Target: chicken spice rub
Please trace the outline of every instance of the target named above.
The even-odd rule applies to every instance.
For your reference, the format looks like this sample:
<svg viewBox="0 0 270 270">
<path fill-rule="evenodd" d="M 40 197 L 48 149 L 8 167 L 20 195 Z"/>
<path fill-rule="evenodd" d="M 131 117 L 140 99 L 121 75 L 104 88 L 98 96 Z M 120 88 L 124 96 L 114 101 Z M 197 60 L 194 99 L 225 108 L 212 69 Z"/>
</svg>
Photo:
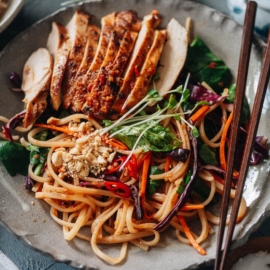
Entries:
<svg viewBox="0 0 270 270">
<path fill-rule="evenodd" d="M 47 54 L 51 56 L 52 62 L 47 64 L 46 71 L 32 65 L 32 69 L 27 71 L 34 78 L 39 71 L 39 77 L 46 77 L 47 83 L 41 86 L 29 89 L 24 87 L 27 83 L 29 76 L 23 76 L 23 88 L 25 92 L 26 114 L 24 122 L 25 127 L 33 124 L 46 108 L 49 94 L 50 104 L 54 110 L 66 109 L 73 113 L 82 112 L 91 118 L 101 119 L 116 119 L 135 105 L 144 98 L 150 86 L 154 74 L 162 72 L 162 83 L 165 87 L 160 86 L 162 96 L 166 94 L 166 86 L 167 91 L 171 89 L 183 66 L 186 56 L 188 43 L 186 30 L 174 18 L 169 24 L 167 29 L 160 30 L 156 29 L 162 21 L 161 17 L 156 10 L 140 20 L 135 11 L 114 12 L 105 16 L 101 20 L 101 29 L 91 22 L 93 16 L 79 10 L 74 14 L 69 23 L 65 26 L 56 22 L 52 22 L 52 30 L 48 38 L 47 47 L 34 52 L 35 57 L 48 61 L 44 56 L 44 51 L 48 50 Z M 27 97 L 29 91 L 34 92 L 38 98 L 35 105 L 35 113 L 30 105 L 30 101 Z M 169 68 L 174 57 L 184 60 L 178 62 L 173 71 Z M 171 46 L 180 46 L 180 53 L 176 50 L 172 50 Z M 31 59 L 32 55 L 25 65 L 25 71 Z"/>
</svg>

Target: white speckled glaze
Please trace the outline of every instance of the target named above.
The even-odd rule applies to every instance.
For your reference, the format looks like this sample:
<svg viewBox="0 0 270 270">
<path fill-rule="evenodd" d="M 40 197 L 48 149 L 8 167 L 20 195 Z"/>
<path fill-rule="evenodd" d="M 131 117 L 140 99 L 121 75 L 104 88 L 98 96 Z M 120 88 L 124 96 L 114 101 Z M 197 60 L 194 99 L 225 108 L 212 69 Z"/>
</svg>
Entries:
<svg viewBox="0 0 270 270">
<path fill-rule="evenodd" d="M 268 0 L 257 0 L 257 5 L 258 3 L 255 25 L 255 31 L 260 37 L 265 38 L 267 37 L 268 32 L 270 25 L 270 1 Z M 230 14 L 238 23 L 243 24 L 245 13 L 247 0 L 227 0 L 229 11 L 230 9 Z"/>
<path fill-rule="evenodd" d="M 5 225 L 15 234 L 26 243 L 36 249 L 49 255 L 56 260 L 68 262 L 74 266 L 92 269 L 109 269 L 113 268 L 97 258 L 92 252 L 89 244 L 78 239 L 68 242 L 63 239 L 62 230 L 51 218 L 49 212 L 49 206 L 45 203 L 35 199 L 33 194 L 24 190 L 24 178 L 20 176 L 12 178 L 5 173 L 4 168 L 0 164 L 0 220 Z M 202 5 L 192 2 L 180 0 L 169 0 L 165 1 L 157 0 L 104 0 L 83 5 L 79 8 L 95 15 L 98 22 L 102 16 L 111 12 L 129 9 L 135 9 L 141 18 L 153 9 L 159 10 L 163 17 L 163 28 L 173 16 L 184 26 L 186 18 L 190 16 L 194 21 L 194 33 L 202 38 L 209 46 L 212 51 L 224 60 L 231 69 L 235 79 L 238 63 L 239 52 L 241 41 L 242 27 L 234 21 L 214 10 Z M 23 106 L 21 101 L 23 97 L 8 90 L 10 83 L 8 79 L 9 72 L 14 71 L 21 73 L 25 61 L 34 50 L 45 45 L 51 26 L 52 21 L 67 23 L 78 6 L 74 6 L 62 10 L 50 16 L 36 24 L 20 35 L 4 49 L 0 56 L 0 114 L 9 117 L 22 110 Z M 191 247 L 179 243 L 175 236 L 175 232 L 172 230 L 162 234 L 160 243 L 149 251 L 145 252 L 130 244 L 126 261 L 116 269 L 192 269 L 214 259 L 216 246 L 216 234 L 210 237 L 202 246 L 207 250 L 207 256 L 200 256 Z M 247 216 L 236 228 L 234 237 L 237 241 L 234 246 L 244 244 L 251 232 L 257 229 L 262 221 L 270 212 L 270 202 L 269 198 L 270 188 L 269 176 L 270 160 L 265 160 L 259 165 L 252 168 L 249 173 L 245 190 L 245 196 L 247 200 L 249 209 Z M 248 99 L 252 105 L 257 84 L 263 47 L 262 41 L 255 39 L 252 51 L 250 71 L 247 89 Z M 269 121 L 270 113 L 269 108 L 270 96 L 268 91 L 259 129 L 259 134 L 269 135 L 270 131 Z M 117 255 L 119 251 L 119 246 L 103 247 L 106 252 Z M 23 211 L 21 207 L 26 205 L 30 206 L 28 211 Z M 14 189 L 16 195 L 9 194 L 8 188 Z M 20 201 L 16 200 L 16 196 L 20 197 Z M 34 205 L 30 204 L 34 200 Z"/>
</svg>

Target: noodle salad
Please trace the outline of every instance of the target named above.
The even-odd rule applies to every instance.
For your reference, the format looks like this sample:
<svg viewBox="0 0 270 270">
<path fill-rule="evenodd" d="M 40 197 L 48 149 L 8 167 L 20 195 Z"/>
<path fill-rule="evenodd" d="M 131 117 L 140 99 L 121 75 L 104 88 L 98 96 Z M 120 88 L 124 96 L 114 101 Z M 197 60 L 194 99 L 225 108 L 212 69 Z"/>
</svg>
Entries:
<svg viewBox="0 0 270 270">
<path fill-rule="evenodd" d="M 162 232 L 171 227 L 175 229 L 175 237 L 183 244 L 192 245 L 199 254 L 206 255 L 204 241 L 214 233 L 212 226 L 219 224 L 219 216 L 211 212 L 211 205 L 218 203 L 223 191 L 226 166 L 226 156 L 233 110 L 233 105 L 236 88 L 231 82 L 231 72 L 223 61 L 212 53 L 206 44 L 198 36 L 189 44 L 183 65 L 176 74 L 176 79 L 165 93 L 160 90 L 164 84 L 163 71 L 159 72 L 158 61 L 166 51 L 166 47 L 159 48 L 164 32 L 152 29 L 153 34 L 152 45 L 147 57 L 154 59 L 161 48 L 150 78 L 145 77 L 147 91 L 136 101 L 125 107 L 129 100 L 121 103 L 124 109 L 116 117 L 115 111 L 104 110 L 104 104 L 96 105 L 95 101 L 99 98 L 103 100 L 102 94 L 95 90 L 95 84 L 99 84 L 105 93 L 107 85 L 112 86 L 111 75 L 117 70 L 103 62 L 98 71 L 92 72 L 90 77 L 94 75 L 94 83 L 87 84 L 87 96 L 84 107 L 78 111 L 69 109 L 72 104 L 65 108 L 67 99 L 63 101 L 64 106 L 58 106 L 58 100 L 52 95 L 43 97 L 44 90 L 33 103 L 30 98 L 35 87 L 28 88 L 31 69 L 35 69 L 35 55 L 27 63 L 28 73 L 23 73 L 22 84 L 18 75 L 13 72 L 11 78 L 16 86 L 15 90 L 24 89 L 26 109 L 9 120 L 1 115 L 0 120 L 5 123 L 1 137 L 6 140 L 0 141 L 0 159 L 12 177 L 17 173 L 26 175 L 25 189 L 33 191 L 37 199 L 41 199 L 50 205 L 50 215 L 55 222 L 62 226 L 64 238 L 69 241 L 77 237 L 89 242 L 94 253 L 103 260 L 112 265 L 121 263 L 126 258 L 129 242 L 145 251 L 159 243 Z M 246 100 L 240 117 L 242 125 L 230 197 L 234 198 L 241 158 L 249 120 L 249 107 Z M 257 135 L 252 156 L 251 164 L 257 164 L 261 157 L 268 159 L 267 138 Z M 131 45 L 130 53 L 136 51 L 136 44 L 128 30 L 123 34 L 117 27 L 118 39 L 121 35 L 123 45 L 118 50 L 120 59 Z M 141 78 L 148 58 L 144 59 L 140 66 L 137 58 L 135 68 L 130 69 L 133 75 L 128 77 L 133 91 Z M 103 252 L 99 244 L 116 244 L 123 244 L 118 257 L 112 257 Z M 54 76 L 50 72 L 42 76 L 43 86 L 56 91 Z M 104 20 L 99 38 L 91 46 L 97 50 L 96 54 L 101 53 L 101 41 L 108 26 Z M 246 200 L 242 198 L 237 220 L 241 222 L 247 211 Z M 200 223 L 200 231 L 191 229 L 188 222 L 194 219 Z M 61 75 L 60 84 L 70 87 L 70 80 Z M 12 136 L 12 130 L 28 133 L 26 137 Z M 109 35 L 108 51 L 115 49 L 115 45 Z M 57 50 L 64 57 L 67 44 Z M 124 81 L 112 88 L 125 91 L 120 87 L 126 83 L 124 76 Z M 150 17 L 156 22 L 158 14 L 155 10 Z M 138 25 L 132 19 L 132 34 Z M 44 81 L 47 76 L 52 83 L 48 86 Z M 63 71 L 66 75 L 72 67 L 68 66 Z M 77 73 L 76 80 L 82 82 L 81 75 Z M 133 99 L 142 93 L 134 91 Z M 55 67 L 57 62 L 57 52 L 53 60 Z M 100 32 L 92 25 L 91 31 Z M 71 50 L 66 56 L 67 62 L 71 54 Z M 104 72 L 110 67 L 111 73 Z M 74 99 L 78 93 L 72 92 Z M 61 97 L 69 97 L 66 92 Z M 110 101 L 107 95 L 106 106 Z M 130 61 L 128 65 L 132 65 L 132 56 Z M 167 35 L 171 32 L 167 28 Z"/>
</svg>

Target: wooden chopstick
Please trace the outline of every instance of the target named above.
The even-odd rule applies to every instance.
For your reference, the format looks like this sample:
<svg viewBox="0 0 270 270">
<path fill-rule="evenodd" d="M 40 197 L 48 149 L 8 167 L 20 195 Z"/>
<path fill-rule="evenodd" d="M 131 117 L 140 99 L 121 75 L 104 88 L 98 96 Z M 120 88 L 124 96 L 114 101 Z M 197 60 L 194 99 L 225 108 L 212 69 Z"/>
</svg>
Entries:
<svg viewBox="0 0 270 270">
<path fill-rule="evenodd" d="M 236 95 L 234 105 L 233 112 L 232 128 L 230 138 L 230 143 L 228 153 L 227 167 L 226 169 L 224 190 L 222 200 L 221 209 L 220 224 L 218 236 L 216 255 L 215 266 L 215 270 L 219 269 L 223 269 L 223 267 L 220 263 L 221 253 L 224 235 L 224 233 L 227 215 L 229 203 L 229 198 L 232 180 L 234 159 L 235 159 L 235 150 L 238 138 L 240 123 L 240 116 L 245 93 L 249 62 L 252 43 L 252 40 L 254 27 L 256 10 L 257 6 L 256 2 L 251 1 L 247 3 L 247 7 L 244 24 L 241 48 L 239 62 L 238 72 L 236 84 Z M 227 254 L 225 251 L 222 258 L 226 258 Z"/>
<path fill-rule="evenodd" d="M 251 116 L 250 124 L 246 141 L 243 157 L 239 174 L 239 177 L 235 196 L 229 225 L 224 249 L 222 259 L 220 266 L 221 270 L 225 265 L 227 254 L 228 253 L 233 234 L 237 216 L 241 199 L 244 185 L 248 170 L 251 155 L 261 115 L 261 113 L 265 96 L 269 80 L 270 72 L 270 31 L 269 31 L 267 40 L 267 44 L 264 53 L 260 77 L 257 92 L 255 97 L 254 104 Z"/>
</svg>

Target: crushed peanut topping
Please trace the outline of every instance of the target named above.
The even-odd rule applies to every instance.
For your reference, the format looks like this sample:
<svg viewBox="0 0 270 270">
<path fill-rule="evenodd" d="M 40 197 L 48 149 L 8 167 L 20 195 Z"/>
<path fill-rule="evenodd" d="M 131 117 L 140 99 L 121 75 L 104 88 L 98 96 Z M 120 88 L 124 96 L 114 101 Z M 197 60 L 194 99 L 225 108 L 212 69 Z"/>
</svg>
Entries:
<svg viewBox="0 0 270 270">
<path fill-rule="evenodd" d="M 72 148 L 63 148 L 63 147 L 56 149 L 52 155 L 52 162 L 54 166 L 58 168 L 59 174 L 58 176 L 62 179 L 67 176 L 77 179 L 91 175 L 97 176 L 106 170 L 107 166 L 112 162 L 116 154 L 116 152 L 112 150 L 112 148 L 107 145 L 98 133 L 98 131 L 94 131 L 91 121 L 86 122 L 69 122 L 69 129 L 78 132 L 79 136 L 76 140 L 76 145 Z"/>
</svg>

